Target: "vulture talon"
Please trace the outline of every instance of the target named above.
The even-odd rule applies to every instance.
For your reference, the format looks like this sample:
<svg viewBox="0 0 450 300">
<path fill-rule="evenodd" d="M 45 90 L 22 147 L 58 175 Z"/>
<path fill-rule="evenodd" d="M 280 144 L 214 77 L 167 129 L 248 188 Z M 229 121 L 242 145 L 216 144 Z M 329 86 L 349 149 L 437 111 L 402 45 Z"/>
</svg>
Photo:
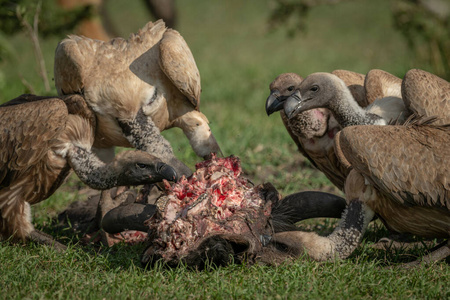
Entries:
<svg viewBox="0 0 450 300">
<path fill-rule="evenodd" d="M 58 242 L 51 236 L 45 233 L 35 229 L 29 234 L 28 239 L 29 240 L 42 245 L 46 245 L 51 247 L 57 251 L 58 252 L 64 252 L 67 250 L 67 246 L 64 245 Z"/>
</svg>

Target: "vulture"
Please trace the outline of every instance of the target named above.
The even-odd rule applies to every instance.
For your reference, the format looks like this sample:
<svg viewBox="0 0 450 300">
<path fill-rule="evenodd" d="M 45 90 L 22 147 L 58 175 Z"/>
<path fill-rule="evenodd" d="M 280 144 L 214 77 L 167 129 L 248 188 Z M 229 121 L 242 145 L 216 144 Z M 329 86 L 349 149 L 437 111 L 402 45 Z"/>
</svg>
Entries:
<svg viewBox="0 0 450 300">
<path fill-rule="evenodd" d="M 266 101 L 266 111 L 268 115 L 278 111 L 287 130 L 291 137 L 297 145 L 299 151 L 318 169 L 323 172 L 330 181 L 338 188 L 342 190 L 344 186 L 345 179 L 349 171 L 339 163 L 334 152 L 333 140 L 335 135 L 341 128 L 332 114 L 327 108 L 318 108 L 305 111 L 290 119 L 287 118 L 283 109 L 286 99 L 296 90 L 304 78 L 294 73 L 283 73 L 277 77 L 270 85 L 270 94 Z M 367 106 L 366 96 L 364 86 L 365 76 L 361 74 L 345 70 L 336 70 L 331 72 L 343 80 L 353 96 L 361 106 Z M 377 76 L 371 76 L 372 81 L 377 80 Z"/>
<path fill-rule="evenodd" d="M 43 201 L 52 195 L 64 181 L 73 169 L 79 178 L 90 187 L 102 190 L 111 188 L 115 186 L 149 184 L 162 181 L 164 179 L 173 181 L 177 179 L 176 171 L 156 157 L 148 153 L 140 151 L 125 151 L 116 156 L 112 162 L 106 164 L 93 154 L 91 148 L 94 141 L 95 117 L 88 108 L 83 98 L 78 95 L 71 95 L 64 98 L 40 97 L 32 95 L 23 95 L 0 106 L 0 143 L 2 147 L 0 154 L 0 237 L 5 238 L 12 237 L 14 241 L 28 239 L 34 230 L 31 220 L 30 205 Z"/>
<path fill-rule="evenodd" d="M 381 126 L 359 125 L 346 127 L 336 135 L 335 142 L 336 154 L 341 163 L 352 168 L 345 182 L 345 194 L 348 205 L 337 228 L 328 237 L 321 237 L 314 233 L 297 231 L 288 233 L 279 233 L 274 236 L 274 242 L 292 248 L 293 252 L 299 254 L 305 252 L 315 260 L 329 260 L 337 257 L 343 259 L 349 256 L 359 244 L 367 225 L 375 214 L 381 219 L 388 229 L 401 233 L 408 233 L 427 238 L 450 238 L 450 176 L 448 169 L 450 162 L 450 83 L 430 73 L 415 68 L 406 73 L 401 86 L 401 93 L 406 104 L 414 113 L 403 125 L 391 125 Z M 439 260 L 450 255 L 450 242 L 448 241 L 426 256 L 423 261 L 427 263 Z M 407 267 L 418 265 L 419 261 L 407 264 Z"/>
<path fill-rule="evenodd" d="M 320 72 L 309 75 L 299 86 L 286 101 L 284 106 L 284 110 L 289 119 L 293 118 L 297 114 L 315 108 L 327 108 L 332 112 L 337 121 L 343 128 L 348 126 L 357 125 L 387 125 L 390 121 L 404 122 L 410 114 L 401 96 L 391 96 L 375 99 L 371 104 L 366 107 L 361 107 L 355 99 L 343 80 L 333 74 L 329 73 Z M 400 82 L 396 82 L 396 86 L 400 87 Z M 368 86 L 367 80 L 365 86 Z M 369 96 L 373 95 L 369 92 Z"/>
<path fill-rule="evenodd" d="M 107 42 L 95 40 L 84 37 L 72 35 L 60 42 L 56 48 L 54 69 L 55 85 L 60 96 L 78 94 L 83 96 L 87 104 L 95 113 L 97 120 L 94 143 L 95 148 L 110 148 L 114 146 L 131 147 L 151 153 L 173 166 L 181 174 L 188 175 L 192 173 L 187 167 L 176 159 L 169 143 L 159 132 L 176 126 L 182 129 L 196 154 L 204 159 L 212 153 L 222 153 L 210 129 L 206 116 L 199 111 L 201 90 L 200 75 L 193 56 L 183 37 L 177 31 L 167 28 L 161 19 L 153 23 L 151 21 L 136 34 L 132 34 L 129 39 L 115 38 Z"/>
</svg>

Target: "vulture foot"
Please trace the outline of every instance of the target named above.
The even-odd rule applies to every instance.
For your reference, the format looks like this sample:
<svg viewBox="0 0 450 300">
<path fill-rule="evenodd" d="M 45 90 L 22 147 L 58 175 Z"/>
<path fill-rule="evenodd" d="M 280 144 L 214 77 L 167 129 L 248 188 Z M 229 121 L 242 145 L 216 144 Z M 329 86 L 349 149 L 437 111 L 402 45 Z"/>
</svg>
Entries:
<svg viewBox="0 0 450 300">
<path fill-rule="evenodd" d="M 401 267 L 407 269 L 416 267 L 422 264 L 422 263 L 428 265 L 437 262 L 446 258 L 450 256 L 450 241 L 446 241 L 442 243 L 433 248 L 430 253 L 418 260 L 401 265 Z"/>
<path fill-rule="evenodd" d="M 432 241 L 417 241 L 411 237 L 413 235 L 405 234 L 398 235 L 392 235 L 388 237 L 384 237 L 374 244 L 370 246 L 375 249 L 386 250 L 394 249 L 397 250 L 405 250 L 421 248 L 427 247 L 431 247 L 433 243 Z"/>
<path fill-rule="evenodd" d="M 67 250 L 67 246 L 64 245 L 58 242 L 51 236 L 43 232 L 37 230 L 33 230 L 30 234 L 28 239 L 36 243 L 43 245 L 47 245 L 53 247 L 56 251 L 60 252 L 64 252 Z"/>
</svg>

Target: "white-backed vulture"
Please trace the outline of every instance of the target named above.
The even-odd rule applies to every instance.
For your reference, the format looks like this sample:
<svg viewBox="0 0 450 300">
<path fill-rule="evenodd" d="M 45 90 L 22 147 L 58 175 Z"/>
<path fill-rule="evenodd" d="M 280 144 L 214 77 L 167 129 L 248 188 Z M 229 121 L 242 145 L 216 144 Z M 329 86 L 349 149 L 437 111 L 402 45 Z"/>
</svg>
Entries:
<svg viewBox="0 0 450 300">
<path fill-rule="evenodd" d="M 77 94 L 63 98 L 37 97 L 33 95 L 23 95 L 0 106 L 0 163 L 0 237 L 7 238 L 11 236 L 15 239 L 27 239 L 34 228 L 31 222 L 30 205 L 34 204 L 46 199 L 54 193 L 73 169 L 81 180 L 94 189 L 106 189 L 121 185 L 138 185 L 158 182 L 164 179 L 176 181 L 176 173 L 174 169 L 154 156 L 142 151 L 126 151 L 119 154 L 111 163 L 105 164 L 90 151 L 94 140 L 95 118 L 87 107 L 82 97 Z"/>
<path fill-rule="evenodd" d="M 432 74 L 421 70 L 414 69 L 407 72 L 403 80 L 401 90 L 404 101 L 416 115 L 419 110 L 422 117 L 412 121 L 408 120 L 404 125 L 370 126 L 364 125 L 347 127 L 337 134 L 335 140 L 336 153 L 340 161 L 353 169 L 346 180 L 345 191 L 348 206 L 342 217 L 342 222 L 329 237 L 321 237 L 314 233 L 299 232 L 281 233 L 275 236 L 275 240 L 292 248 L 298 253 L 305 251 L 315 260 L 325 260 L 348 257 L 358 245 L 370 220 L 376 213 L 388 228 L 399 233 L 408 233 L 430 238 L 450 238 L 450 174 L 448 170 L 450 163 L 450 91 L 450 83 Z M 426 263 L 438 260 L 450 255 L 450 241 L 424 258 Z M 419 264 L 414 262 L 407 266 Z"/>
<path fill-rule="evenodd" d="M 114 146 L 132 147 L 154 154 L 173 166 L 182 174 L 190 175 L 191 171 L 184 166 L 178 166 L 172 149 L 168 141 L 163 138 L 160 132 L 176 126 L 183 130 L 196 154 L 202 158 L 212 153 L 221 151 L 209 127 L 207 118 L 199 111 L 201 87 L 200 82 L 200 75 L 193 56 L 188 46 L 180 34 L 175 30 L 167 29 L 163 20 L 150 22 L 136 34 L 132 34 L 128 40 L 117 38 L 105 42 L 73 35 L 61 42 L 56 48 L 54 72 L 56 86 L 59 96 L 77 93 L 81 94 L 97 116 L 97 125 L 94 146 L 98 148 L 108 148 Z"/>
<path fill-rule="evenodd" d="M 294 73 L 282 73 L 270 85 L 270 94 L 266 101 L 266 111 L 268 115 L 278 111 L 287 130 L 291 137 L 297 145 L 299 151 L 318 169 L 323 172 L 332 183 L 342 191 L 345 179 L 348 174 L 349 170 L 340 164 L 336 157 L 333 144 L 334 136 L 341 128 L 332 114 L 328 109 L 324 108 L 313 109 L 305 111 L 289 120 L 282 109 L 286 99 L 290 96 L 303 80 L 302 77 Z M 354 97 L 362 107 L 367 105 L 364 87 L 365 75 L 345 70 L 336 70 L 331 73 L 333 73 L 344 81 Z"/>
</svg>

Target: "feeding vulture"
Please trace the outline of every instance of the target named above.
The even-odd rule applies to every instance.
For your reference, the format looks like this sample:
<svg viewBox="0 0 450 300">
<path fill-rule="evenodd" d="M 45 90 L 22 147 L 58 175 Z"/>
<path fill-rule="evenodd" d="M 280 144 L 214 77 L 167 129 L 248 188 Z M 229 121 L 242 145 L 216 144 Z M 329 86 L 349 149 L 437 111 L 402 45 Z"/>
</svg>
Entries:
<svg viewBox="0 0 450 300">
<path fill-rule="evenodd" d="M 193 56 L 187 44 L 177 31 L 166 28 L 165 23 L 160 20 L 153 23 L 151 21 L 136 34 L 132 34 L 128 40 L 117 38 L 105 42 L 73 35 L 59 43 L 56 50 L 54 71 L 56 87 L 59 95 L 81 94 L 95 113 L 97 122 L 94 146 L 98 148 L 108 148 L 114 146 L 132 147 L 152 153 L 176 168 L 180 174 L 191 175 L 191 171 L 175 158 L 173 151 L 168 141 L 159 132 L 174 127 L 180 127 L 189 140 L 192 147 L 197 155 L 204 158 L 211 153 L 219 153 L 220 149 L 210 129 L 206 116 L 199 111 L 201 87 L 200 82 L 200 75 Z"/>
</svg>

